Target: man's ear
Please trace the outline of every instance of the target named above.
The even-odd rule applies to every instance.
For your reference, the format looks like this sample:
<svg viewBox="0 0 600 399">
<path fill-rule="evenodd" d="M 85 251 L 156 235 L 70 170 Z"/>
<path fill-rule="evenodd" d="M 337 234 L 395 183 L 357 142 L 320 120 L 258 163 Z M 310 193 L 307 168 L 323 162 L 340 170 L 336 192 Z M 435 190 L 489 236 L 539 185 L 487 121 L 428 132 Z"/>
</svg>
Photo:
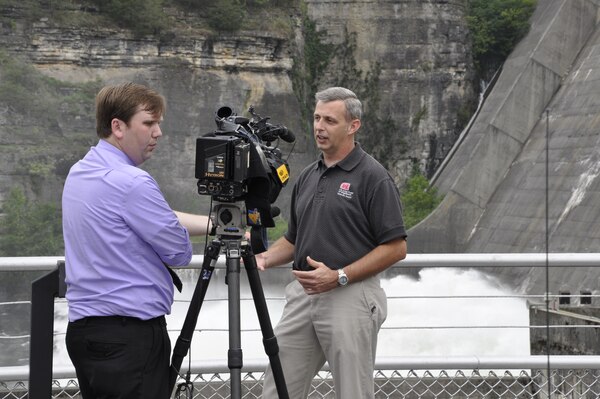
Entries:
<svg viewBox="0 0 600 399">
<path fill-rule="evenodd" d="M 360 119 L 353 119 L 350 124 L 350 126 L 349 133 L 352 134 L 356 133 L 360 127 L 361 126 L 361 122 Z"/>
<path fill-rule="evenodd" d="M 119 119 L 115 118 L 114 117 L 111 121 L 111 130 L 113 135 L 118 139 L 119 139 L 123 138 L 124 132 L 123 130 L 125 126 L 125 123 Z"/>
</svg>

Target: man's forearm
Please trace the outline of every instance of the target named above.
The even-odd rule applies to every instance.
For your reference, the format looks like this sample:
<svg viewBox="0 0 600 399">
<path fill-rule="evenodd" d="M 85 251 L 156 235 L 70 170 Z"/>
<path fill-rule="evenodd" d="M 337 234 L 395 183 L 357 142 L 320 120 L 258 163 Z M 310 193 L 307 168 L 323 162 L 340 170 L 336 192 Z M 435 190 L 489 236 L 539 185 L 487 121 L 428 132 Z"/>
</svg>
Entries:
<svg viewBox="0 0 600 399">
<path fill-rule="evenodd" d="M 295 246 L 284 237 L 280 237 L 275 243 L 271 245 L 267 251 L 256 255 L 257 263 L 259 269 L 263 270 L 267 268 L 278 266 L 291 262 L 293 260 L 294 254 Z"/>
<path fill-rule="evenodd" d="M 360 281 L 377 274 L 383 271 L 392 265 L 406 257 L 407 248 L 405 239 L 398 239 L 378 246 L 362 258 L 345 267 L 344 270 L 347 275 L 350 282 Z"/>
<path fill-rule="evenodd" d="M 179 221 L 188 231 L 191 236 L 196 236 L 205 235 L 209 230 L 210 232 L 211 224 L 209 219 L 207 216 L 201 215 L 192 214 L 176 211 L 174 212 Z"/>
</svg>

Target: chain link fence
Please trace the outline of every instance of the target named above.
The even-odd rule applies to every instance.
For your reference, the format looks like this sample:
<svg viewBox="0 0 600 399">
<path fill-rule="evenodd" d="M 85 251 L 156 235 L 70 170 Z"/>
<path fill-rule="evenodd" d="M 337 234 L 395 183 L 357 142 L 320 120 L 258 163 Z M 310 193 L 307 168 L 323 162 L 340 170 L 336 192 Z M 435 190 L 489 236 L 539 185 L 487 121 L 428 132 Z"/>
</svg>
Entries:
<svg viewBox="0 0 600 399">
<path fill-rule="evenodd" d="M 375 385 L 375 395 L 376 399 L 395 398 L 424 399 L 467 398 L 540 398 L 600 398 L 600 369 L 550 369 L 550 379 L 548 379 L 548 369 L 470 370 L 376 370 L 374 377 Z M 230 394 L 228 373 L 203 373 L 194 375 L 189 383 L 179 379 L 173 398 L 215 399 L 229 398 Z M 320 399 L 335 398 L 333 382 L 329 371 L 322 371 L 314 378 L 309 399 Z M 263 372 L 247 372 L 242 375 L 242 399 L 261 398 Z M 60 399 L 69 398 L 80 398 L 77 382 L 73 377 L 53 381 L 52 398 Z M 0 399 L 26 399 L 28 395 L 27 382 L 23 381 L 0 382 Z"/>
</svg>

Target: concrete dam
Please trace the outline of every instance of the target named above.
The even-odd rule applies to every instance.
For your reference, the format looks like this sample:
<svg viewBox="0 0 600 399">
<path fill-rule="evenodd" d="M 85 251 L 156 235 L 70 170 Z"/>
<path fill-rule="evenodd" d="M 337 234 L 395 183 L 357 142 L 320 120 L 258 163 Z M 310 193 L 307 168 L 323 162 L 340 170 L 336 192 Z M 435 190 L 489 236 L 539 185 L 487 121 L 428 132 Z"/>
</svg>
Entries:
<svg viewBox="0 0 600 399">
<path fill-rule="evenodd" d="M 600 105 L 600 29 L 599 20 L 600 0 L 538 0 L 528 35 L 520 42 L 506 61 L 493 87 L 431 182 L 446 197 L 431 215 L 409 231 L 409 253 L 589 253 L 600 252 Z M 583 289 L 600 290 L 600 269 L 549 268 L 549 292 L 568 291 L 576 294 Z M 546 288 L 546 270 L 525 267 L 486 269 L 514 288 L 523 292 L 543 293 Z"/>
</svg>

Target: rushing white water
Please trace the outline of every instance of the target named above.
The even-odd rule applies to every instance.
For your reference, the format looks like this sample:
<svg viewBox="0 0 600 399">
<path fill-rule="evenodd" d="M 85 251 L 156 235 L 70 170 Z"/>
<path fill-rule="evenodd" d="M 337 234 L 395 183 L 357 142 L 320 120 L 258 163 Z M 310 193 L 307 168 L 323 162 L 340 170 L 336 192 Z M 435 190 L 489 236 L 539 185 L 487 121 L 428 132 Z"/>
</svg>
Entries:
<svg viewBox="0 0 600 399">
<path fill-rule="evenodd" d="M 379 335 L 378 356 L 494 356 L 529 355 L 529 315 L 525 299 L 515 297 L 509 289 L 500 285 L 493 279 L 477 271 L 438 268 L 421 270 L 418 279 L 403 275 L 381 282 L 388 296 L 388 317 Z M 224 283 L 222 275 L 215 274 L 210 283 L 199 316 L 191 348 L 192 360 L 226 359 L 228 347 L 228 286 Z M 265 358 L 259 323 L 246 279 L 242 272 L 240 286 L 242 299 L 240 303 L 242 351 L 245 359 Z M 190 271 L 182 294 L 177 294 L 172 313 L 167 320 L 173 345 L 182 326 L 196 282 Z M 66 328 L 66 304 L 62 302 L 56 305 L 55 340 L 55 364 L 68 364 L 69 360 L 64 345 L 64 332 Z M 282 297 L 285 283 L 263 282 L 263 289 L 267 298 L 270 318 L 274 328 L 281 315 L 284 303 Z M 290 273 L 284 269 L 279 272 L 267 272 L 260 277 L 265 280 L 268 273 Z"/>
<path fill-rule="evenodd" d="M 517 298 L 505 287 L 500 286 L 494 279 L 474 270 L 441 269 L 426 269 L 419 272 L 419 280 L 404 276 L 399 276 L 391 280 L 383 281 L 382 285 L 388 295 L 388 318 L 380 335 L 377 355 L 386 356 L 405 356 L 420 355 L 443 356 L 493 356 L 530 355 L 529 330 L 529 313 L 526 300 L 522 298 Z M 410 299 L 404 297 L 426 297 Z"/>
</svg>

